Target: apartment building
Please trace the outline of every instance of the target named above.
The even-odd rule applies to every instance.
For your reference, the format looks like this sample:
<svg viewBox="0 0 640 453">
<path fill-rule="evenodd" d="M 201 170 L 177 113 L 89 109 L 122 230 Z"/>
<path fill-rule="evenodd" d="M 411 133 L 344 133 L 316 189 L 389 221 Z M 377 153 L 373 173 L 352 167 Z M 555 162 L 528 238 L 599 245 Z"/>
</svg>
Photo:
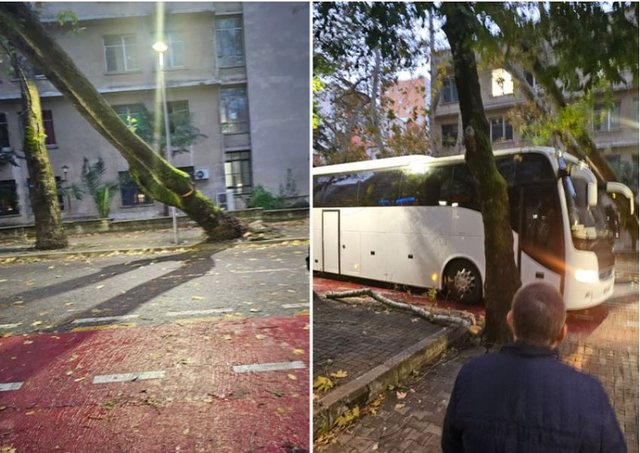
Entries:
<svg viewBox="0 0 640 453">
<path fill-rule="evenodd" d="M 287 188 L 290 204 L 308 203 L 309 155 L 309 7 L 307 3 L 174 2 L 164 3 L 164 25 L 161 30 L 157 3 L 135 2 L 45 3 L 38 4 L 41 19 L 51 34 L 126 123 L 140 122 L 146 112 L 155 112 L 162 108 L 160 101 L 158 56 L 151 45 L 160 38 L 167 44 L 164 62 L 169 118 L 187 117 L 200 134 L 198 139 L 172 154 L 172 164 L 190 173 L 197 188 L 228 209 L 241 208 L 254 187 L 261 185 L 275 194 Z M 113 147 L 94 130 L 44 76 L 37 76 L 50 159 L 60 186 L 80 185 L 83 158 L 95 163 L 101 157 L 106 165 L 105 182 L 116 182 L 120 185 L 109 215 L 116 219 L 148 218 L 163 215 L 163 206 L 141 193 L 129 176 L 127 163 Z M 7 164 L 0 169 L 0 226 L 33 222 L 29 197 L 28 173 L 23 160 L 17 168 Z M 22 153 L 22 134 L 19 115 L 21 109 L 19 87 L 4 58 L 0 75 L 0 147 Z M 64 219 L 94 217 L 98 214 L 89 196 L 81 200 L 60 196 Z M 70 10 L 78 21 L 73 28 L 59 26 L 59 14 Z M 171 122 L 170 131 L 179 126 Z"/>
<path fill-rule="evenodd" d="M 609 162 L 615 171 L 635 171 L 635 184 L 632 188 L 637 195 L 637 177 L 639 144 L 638 125 L 639 110 L 638 97 L 638 87 L 619 85 L 613 89 L 613 103 L 596 103 L 593 114 L 592 125 L 596 146 Z M 479 75 L 484 107 L 490 126 L 490 132 L 493 148 L 497 150 L 516 147 L 528 144 L 511 123 L 508 112 L 525 102 L 524 96 L 510 73 L 502 68 L 485 68 L 479 70 Z M 436 155 L 449 155 L 463 152 L 462 138 L 460 133 L 462 128 L 458 100 L 458 95 L 453 74 L 443 78 L 434 118 L 434 123 L 432 131 L 435 137 Z M 528 82 L 535 84 L 535 80 L 531 78 Z"/>
</svg>

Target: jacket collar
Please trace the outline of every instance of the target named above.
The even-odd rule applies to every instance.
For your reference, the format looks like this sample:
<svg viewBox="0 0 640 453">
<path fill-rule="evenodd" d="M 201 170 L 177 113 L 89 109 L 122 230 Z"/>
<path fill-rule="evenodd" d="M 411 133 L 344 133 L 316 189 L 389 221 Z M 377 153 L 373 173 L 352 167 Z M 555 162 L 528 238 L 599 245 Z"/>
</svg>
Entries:
<svg viewBox="0 0 640 453">
<path fill-rule="evenodd" d="M 505 345 L 501 348 L 501 352 L 504 352 L 527 357 L 541 357 L 559 358 L 558 350 L 546 347 L 541 347 L 530 345 L 520 341 L 515 341 L 515 342 Z"/>
</svg>

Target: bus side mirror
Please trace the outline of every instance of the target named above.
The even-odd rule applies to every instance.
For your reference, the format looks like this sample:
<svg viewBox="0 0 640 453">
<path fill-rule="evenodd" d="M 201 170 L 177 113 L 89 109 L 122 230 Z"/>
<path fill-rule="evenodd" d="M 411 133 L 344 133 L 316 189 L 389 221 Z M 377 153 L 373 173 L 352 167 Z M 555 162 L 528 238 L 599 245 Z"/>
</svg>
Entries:
<svg viewBox="0 0 640 453">
<path fill-rule="evenodd" d="M 630 214 L 633 215 L 634 211 L 633 192 L 625 185 L 621 183 L 617 182 L 607 182 L 606 187 L 606 191 L 609 193 L 616 193 L 620 194 L 624 196 L 629 200 L 629 204 Z"/>
<path fill-rule="evenodd" d="M 598 202 L 598 187 L 596 183 L 590 182 L 587 185 L 587 194 L 588 206 L 593 207 L 593 206 L 597 206 Z"/>
</svg>

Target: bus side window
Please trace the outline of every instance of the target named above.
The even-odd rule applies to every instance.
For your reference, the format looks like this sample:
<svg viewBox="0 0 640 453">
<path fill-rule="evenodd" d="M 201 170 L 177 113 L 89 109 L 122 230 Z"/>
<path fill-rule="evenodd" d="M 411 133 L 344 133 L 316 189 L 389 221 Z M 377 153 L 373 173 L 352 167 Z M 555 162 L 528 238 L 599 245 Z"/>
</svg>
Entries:
<svg viewBox="0 0 640 453">
<path fill-rule="evenodd" d="M 395 204 L 401 206 L 412 206 L 419 205 L 419 200 L 423 184 L 424 186 L 425 174 L 421 173 L 416 173 L 408 171 L 403 172 L 398 197 Z"/>
<path fill-rule="evenodd" d="M 315 207 L 324 207 L 324 192 L 326 187 L 330 181 L 330 177 L 324 176 L 315 176 L 313 182 L 313 203 Z"/>
<path fill-rule="evenodd" d="M 455 203 L 459 206 L 479 211 L 480 209 L 473 179 L 469 170 L 466 164 L 459 164 L 452 167 L 453 174 L 449 182 L 443 185 L 442 195 L 450 206 Z"/>
<path fill-rule="evenodd" d="M 357 174 L 343 174 L 345 175 L 332 176 L 327 184 L 323 192 L 322 205 L 324 207 L 334 207 L 357 206 L 358 188 L 359 179 Z"/>
<path fill-rule="evenodd" d="M 372 172 L 371 176 L 362 182 L 359 194 L 359 206 L 394 206 L 398 197 L 401 178 L 402 174 L 400 170 L 389 170 L 385 171 Z"/>
</svg>

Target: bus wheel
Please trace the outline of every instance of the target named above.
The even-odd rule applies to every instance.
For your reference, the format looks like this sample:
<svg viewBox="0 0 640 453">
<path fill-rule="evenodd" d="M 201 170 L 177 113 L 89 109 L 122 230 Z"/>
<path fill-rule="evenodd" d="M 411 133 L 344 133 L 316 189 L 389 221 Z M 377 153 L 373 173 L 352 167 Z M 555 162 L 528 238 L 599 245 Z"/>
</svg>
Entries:
<svg viewBox="0 0 640 453">
<path fill-rule="evenodd" d="M 471 304 L 477 304 L 481 302 L 482 294 L 482 284 L 480 275 L 475 266 L 467 260 L 455 260 L 448 264 L 444 272 L 443 279 L 443 286 L 445 295 L 450 299 L 460 302 Z"/>
</svg>

